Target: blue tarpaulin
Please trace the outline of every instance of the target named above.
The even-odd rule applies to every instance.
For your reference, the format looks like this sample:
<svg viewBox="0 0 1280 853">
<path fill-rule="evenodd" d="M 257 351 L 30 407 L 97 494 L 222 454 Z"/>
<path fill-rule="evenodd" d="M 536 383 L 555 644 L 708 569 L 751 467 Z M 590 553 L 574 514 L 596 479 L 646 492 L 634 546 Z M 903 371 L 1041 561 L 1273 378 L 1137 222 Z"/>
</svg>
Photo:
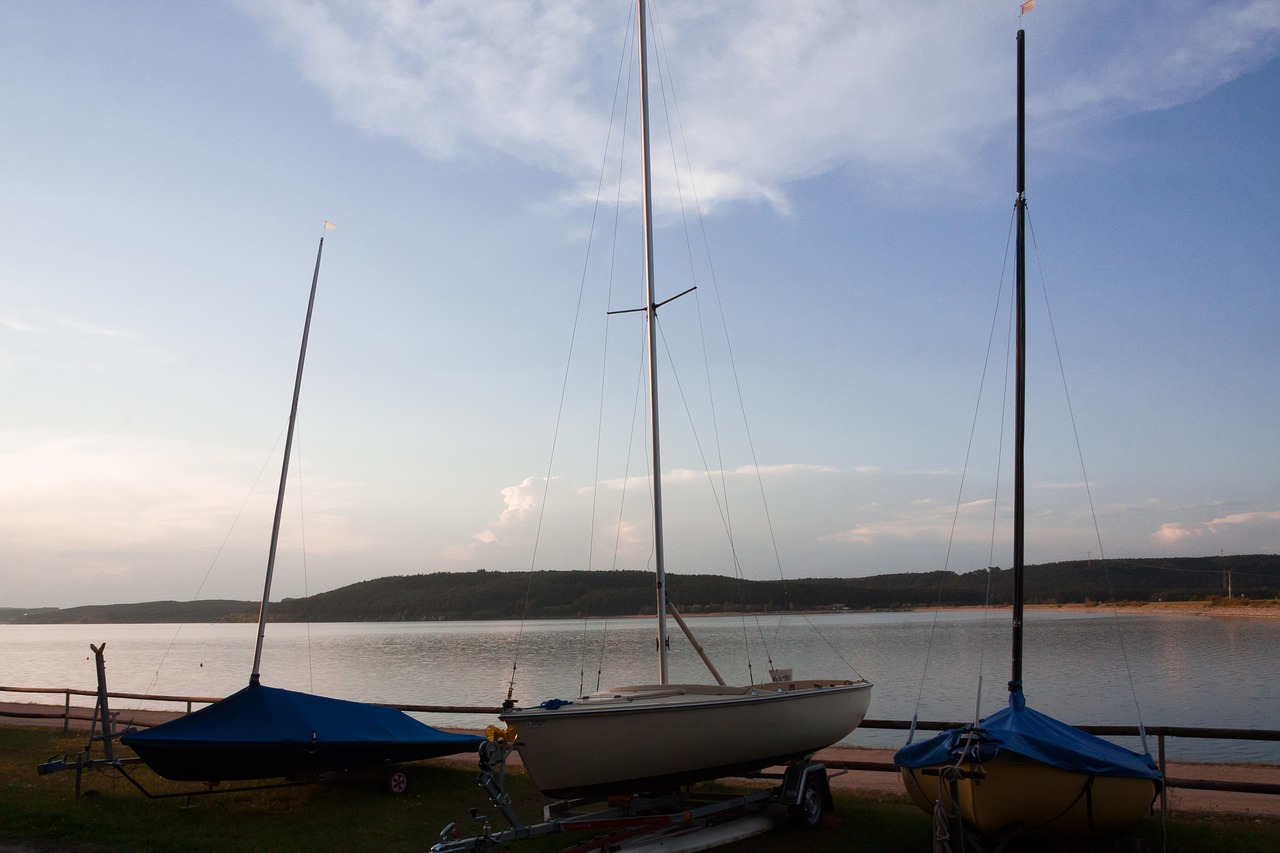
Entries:
<svg viewBox="0 0 1280 853">
<path fill-rule="evenodd" d="M 1068 725 L 1026 706 L 1021 689 L 1011 692 L 1009 706 L 976 724 L 950 729 L 930 739 L 902 747 L 895 755 L 895 766 L 908 769 L 953 764 L 960 760 L 989 761 L 1001 752 L 1006 751 L 1062 769 L 1094 776 L 1160 779 L 1161 775 L 1150 754 L 1139 754 Z"/>
<path fill-rule="evenodd" d="M 215 781 L 271 778 L 384 765 L 476 750 L 483 739 L 477 736 L 449 733 L 433 728 L 396 709 L 253 684 L 220 701 L 159 726 L 127 733 L 120 741 L 132 749 L 156 772 L 172 780 Z"/>
</svg>

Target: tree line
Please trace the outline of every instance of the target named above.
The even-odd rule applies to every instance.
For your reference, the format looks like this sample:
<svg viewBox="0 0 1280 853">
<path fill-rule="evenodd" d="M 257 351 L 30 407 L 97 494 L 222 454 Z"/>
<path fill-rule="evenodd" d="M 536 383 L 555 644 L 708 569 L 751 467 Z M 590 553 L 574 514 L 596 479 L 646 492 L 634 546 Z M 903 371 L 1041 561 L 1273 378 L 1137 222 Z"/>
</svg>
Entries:
<svg viewBox="0 0 1280 853">
<path fill-rule="evenodd" d="M 617 617 L 653 615 L 656 599 L 654 575 L 637 571 L 571 571 L 503 572 L 482 570 L 468 573 L 445 572 L 377 578 L 303 598 L 285 599 L 271 606 L 271 620 L 312 622 L 427 621 Z M 1013 586 L 1011 569 L 994 567 L 962 573 L 940 571 L 890 574 L 859 578 L 812 578 L 789 580 L 744 580 L 714 575 L 668 575 L 668 599 L 684 614 L 838 610 L 867 611 L 959 606 L 1010 605 Z M 1028 604 L 1188 601 L 1227 595 L 1256 599 L 1280 599 L 1280 555 L 1253 555 L 1191 558 L 1087 560 L 1027 566 L 1025 589 Z M 0 607 L 0 624 L 69 623 L 246 622 L 258 619 L 257 602 L 220 600 L 184 602 L 169 601 L 26 610 Z"/>
</svg>

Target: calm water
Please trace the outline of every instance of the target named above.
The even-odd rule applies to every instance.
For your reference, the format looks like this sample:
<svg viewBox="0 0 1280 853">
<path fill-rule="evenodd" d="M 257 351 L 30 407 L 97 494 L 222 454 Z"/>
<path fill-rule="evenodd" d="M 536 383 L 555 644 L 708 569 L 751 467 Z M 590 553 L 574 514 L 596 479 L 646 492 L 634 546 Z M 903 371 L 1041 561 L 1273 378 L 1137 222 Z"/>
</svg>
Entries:
<svg viewBox="0 0 1280 853">
<path fill-rule="evenodd" d="M 282 624 L 268 626 L 262 683 L 343 698 L 393 703 L 497 706 L 505 697 L 516 660 L 515 698 L 533 702 L 595 690 L 599 668 L 601 687 L 655 681 L 654 629 L 648 620 L 587 621 L 513 622 Z M 1280 672 L 1272 653 L 1280 639 L 1280 620 L 1039 612 L 1028 612 L 1024 672 L 1029 705 L 1073 724 L 1135 724 L 1140 713 L 1145 724 L 1280 729 Z M 864 676 L 875 684 L 869 717 L 908 720 L 919 705 L 920 719 L 966 719 L 974 715 L 981 673 L 983 715 L 1004 707 L 1008 674 L 1008 614 L 965 611 L 940 613 L 836 614 L 813 617 L 707 617 L 688 620 L 728 683 L 766 678 L 769 656 L 777 666 L 794 668 L 795 678 Z M 112 691 L 221 697 L 246 685 L 252 661 L 256 625 L 0 625 L 0 685 L 91 689 L 96 681 L 89 644 L 106 642 L 108 684 Z M 1280 744 L 1169 740 L 1171 758 L 1280 762 Z M 672 635 L 672 681 L 706 681 L 705 670 L 681 635 Z M 903 733 L 859 729 L 847 742 L 865 746 L 899 746 Z M 481 727 L 495 720 L 475 715 L 424 715 L 429 723 Z M 118 700 L 114 707 L 123 710 L 146 703 Z"/>
</svg>

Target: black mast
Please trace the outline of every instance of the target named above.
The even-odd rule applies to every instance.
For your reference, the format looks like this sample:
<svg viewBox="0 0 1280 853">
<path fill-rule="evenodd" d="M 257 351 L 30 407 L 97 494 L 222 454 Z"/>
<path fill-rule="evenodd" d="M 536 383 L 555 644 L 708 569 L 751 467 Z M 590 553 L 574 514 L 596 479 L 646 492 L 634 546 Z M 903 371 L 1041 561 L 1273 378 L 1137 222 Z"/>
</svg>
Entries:
<svg viewBox="0 0 1280 853">
<path fill-rule="evenodd" d="M 1024 568 L 1024 459 L 1026 390 L 1025 225 L 1025 31 L 1019 30 L 1017 36 L 1017 193 L 1015 205 L 1016 216 L 1016 379 L 1015 428 L 1015 456 L 1013 556 L 1014 583 L 1011 678 L 1009 689 L 1012 694 L 1022 691 Z"/>
</svg>

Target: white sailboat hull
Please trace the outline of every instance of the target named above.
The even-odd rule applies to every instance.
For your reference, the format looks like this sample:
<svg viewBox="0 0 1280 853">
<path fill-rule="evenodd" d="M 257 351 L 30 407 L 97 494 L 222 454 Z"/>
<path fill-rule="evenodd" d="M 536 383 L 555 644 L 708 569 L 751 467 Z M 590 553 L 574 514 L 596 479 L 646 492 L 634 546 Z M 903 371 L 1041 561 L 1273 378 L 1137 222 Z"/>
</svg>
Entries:
<svg viewBox="0 0 1280 853">
<path fill-rule="evenodd" d="M 536 787 L 546 795 L 560 798 L 650 792 L 754 770 L 809 755 L 844 738 L 860 724 L 869 706 L 871 684 L 864 681 L 805 681 L 761 684 L 746 688 L 691 685 L 659 685 L 628 687 L 607 691 L 554 707 L 514 708 L 500 714 Z"/>
</svg>

